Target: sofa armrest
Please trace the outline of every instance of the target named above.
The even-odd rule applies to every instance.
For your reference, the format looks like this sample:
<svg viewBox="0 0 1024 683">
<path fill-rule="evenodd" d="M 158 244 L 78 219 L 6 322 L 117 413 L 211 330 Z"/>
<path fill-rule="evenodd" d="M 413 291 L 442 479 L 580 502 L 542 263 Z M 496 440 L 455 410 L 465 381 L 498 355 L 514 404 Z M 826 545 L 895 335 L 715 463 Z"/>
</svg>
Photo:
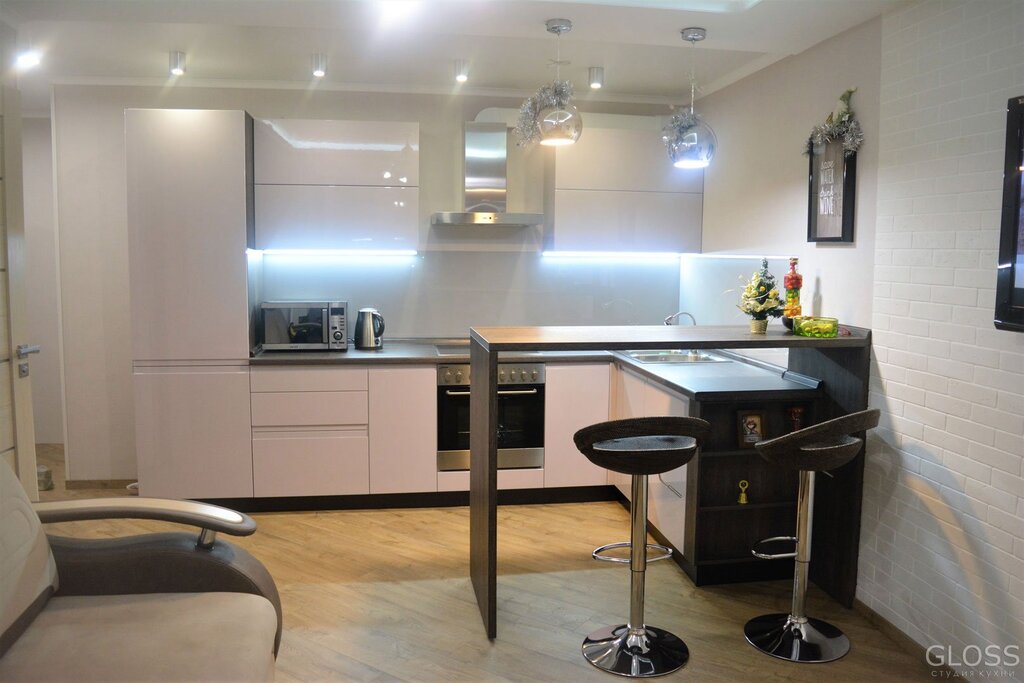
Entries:
<svg viewBox="0 0 1024 683">
<path fill-rule="evenodd" d="M 120 518 L 147 519 L 185 524 L 238 536 L 248 536 L 256 531 L 256 523 L 250 516 L 219 506 L 186 500 L 125 497 L 121 498 L 104 498 L 34 503 L 33 508 L 43 523 Z"/>
<path fill-rule="evenodd" d="M 278 615 L 278 628 L 275 640 L 275 655 L 281 638 L 281 603 L 275 583 L 263 564 L 246 550 L 226 541 L 218 541 L 207 549 L 197 548 L 194 535 L 187 532 L 167 532 L 109 539 L 80 539 L 48 535 L 59 578 L 58 596 L 77 595 L 117 595 L 151 593 L 241 592 L 261 595 L 272 603 Z"/>
</svg>

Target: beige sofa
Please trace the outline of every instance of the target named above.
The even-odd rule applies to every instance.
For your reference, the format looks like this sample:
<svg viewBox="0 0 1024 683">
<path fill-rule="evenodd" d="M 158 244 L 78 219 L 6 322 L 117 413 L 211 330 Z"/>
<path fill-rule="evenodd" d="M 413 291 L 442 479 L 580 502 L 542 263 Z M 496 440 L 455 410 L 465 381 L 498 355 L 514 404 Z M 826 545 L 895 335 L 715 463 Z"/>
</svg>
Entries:
<svg viewBox="0 0 1024 683">
<path fill-rule="evenodd" d="M 7 462 L 0 462 L 0 681 L 272 681 L 281 632 L 281 607 L 275 584 L 263 565 L 246 551 L 215 537 L 217 532 L 247 536 L 255 531 L 255 522 L 248 516 L 220 507 L 192 502 L 142 498 L 104 499 L 31 504 Z M 157 519 L 200 527 L 201 533 L 164 533 L 104 540 L 86 540 L 46 536 L 40 523 L 121 517 Z"/>
</svg>

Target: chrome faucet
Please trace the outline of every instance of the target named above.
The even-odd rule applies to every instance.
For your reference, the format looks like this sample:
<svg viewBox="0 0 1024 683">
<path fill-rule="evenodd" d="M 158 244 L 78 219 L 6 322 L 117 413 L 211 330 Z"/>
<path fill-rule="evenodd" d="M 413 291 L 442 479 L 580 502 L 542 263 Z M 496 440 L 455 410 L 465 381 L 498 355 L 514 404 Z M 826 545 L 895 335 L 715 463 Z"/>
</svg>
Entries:
<svg viewBox="0 0 1024 683">
<path fill-rule="evenodd" d="M 697 324 L 694 317 L 691 313 L 684 311 L 680 311 L 666 317 L 663 321 L 665 325 L 679 324 L 679 318 L 682 316 L 688 316 L 695 327 Z"/>
</svg>

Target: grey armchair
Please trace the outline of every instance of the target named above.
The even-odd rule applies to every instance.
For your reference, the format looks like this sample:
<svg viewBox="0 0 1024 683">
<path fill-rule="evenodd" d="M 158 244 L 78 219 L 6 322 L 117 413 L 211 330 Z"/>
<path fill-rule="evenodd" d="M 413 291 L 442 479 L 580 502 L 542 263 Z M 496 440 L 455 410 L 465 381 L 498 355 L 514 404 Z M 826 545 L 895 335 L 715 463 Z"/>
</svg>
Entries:
<svg viewBox="0 0 1024 683">
<path fill-rule="evenodd" d="M 216 506 L 187 501 L 135 498 L 30 503 L 9 465 L 0 462 L 0 681 L 272 681 L 281 632 L 281 605 L 274 581 L 261 563 L 245 550 L 215 537 L 218 532 L 243 537 L 256 531 L 255 521 L 243 514 Z M 112 518 L 156 519 L 199 527 L 200 533 L 174 532 L 98 540 L 74 539 L 43 534 L 41 523 Z"/>
</svg>

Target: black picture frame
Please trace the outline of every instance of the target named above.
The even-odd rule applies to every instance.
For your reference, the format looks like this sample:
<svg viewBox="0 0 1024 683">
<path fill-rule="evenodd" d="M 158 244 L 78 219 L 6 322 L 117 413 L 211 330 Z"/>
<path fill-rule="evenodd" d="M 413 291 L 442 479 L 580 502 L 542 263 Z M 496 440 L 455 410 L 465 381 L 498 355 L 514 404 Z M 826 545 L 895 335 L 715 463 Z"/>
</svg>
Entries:
<svg viewBox="0 0 1024 683">
<path fill-rule="evenodd" d="M 832 141 L 819 146 L 808 143 L 807 155 L 809 159 L 808 220 L 807 242 L 854 243 L 854 224 L 856 173 L 856 152 L 846 155 L 841 142 Z M 831 188 L 822 195 L 823 186 Z"/>
<path fill-rule="evenodd" d="M 999 329 L 1024 332 L 1024 96 L 1009 98 L 1007 105 L 1007 122 L 1004 165 L 1004 176 L 994 318 L 994 326 Z"/>
</svg>

